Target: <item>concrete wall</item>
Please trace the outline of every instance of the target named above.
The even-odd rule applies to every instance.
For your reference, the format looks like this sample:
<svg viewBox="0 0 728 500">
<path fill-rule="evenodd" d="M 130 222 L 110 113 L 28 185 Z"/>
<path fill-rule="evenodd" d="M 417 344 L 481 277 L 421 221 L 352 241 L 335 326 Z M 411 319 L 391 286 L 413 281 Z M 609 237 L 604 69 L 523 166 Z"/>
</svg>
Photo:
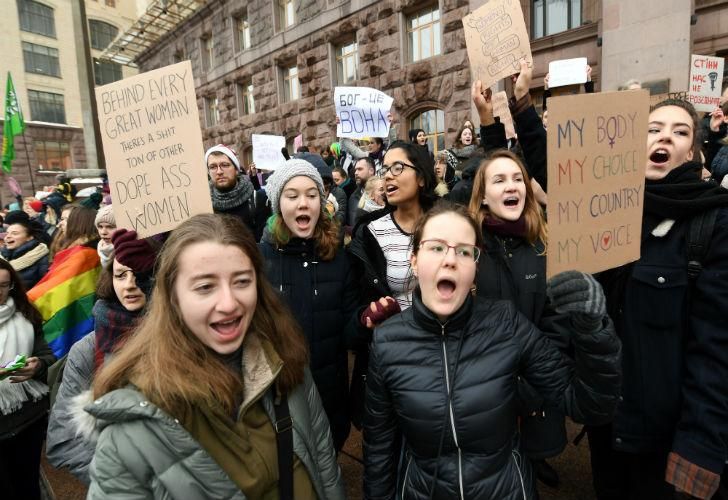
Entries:
<svg viewBox="0 0 728 500">
<path fill-rule="evenodd" d="M 621 83 L 634 77 L 642 82 L 670 78 L 670 91 L 683 91 L 687 89 L 691 48 L 691 36 L 690 17 L 693 11 L 692 0 L 603 0 L 602 21 L 602 90 L 616 90 Z"/>
</svg>

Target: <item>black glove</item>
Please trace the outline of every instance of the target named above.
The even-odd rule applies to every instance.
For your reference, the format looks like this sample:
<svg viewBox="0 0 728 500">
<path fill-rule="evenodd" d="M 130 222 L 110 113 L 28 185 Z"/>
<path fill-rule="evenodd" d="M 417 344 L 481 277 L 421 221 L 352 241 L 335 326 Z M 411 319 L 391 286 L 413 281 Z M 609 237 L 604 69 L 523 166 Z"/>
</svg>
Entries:
<svg viewBox="0 0 728 500">
<path fill-rule="evenodd" d="M 576 271 L 565 271 L 551 278 L 547 284 L 547 293 L 552 305 L 558 313 L 567 313 L 571 315 L 571 322 L 578 330 L 591 332 L 596 330 L 601 326 L 601 322 L 606 313 L 606 300 L 602 287 L 591 275 Z"/>
</svg>

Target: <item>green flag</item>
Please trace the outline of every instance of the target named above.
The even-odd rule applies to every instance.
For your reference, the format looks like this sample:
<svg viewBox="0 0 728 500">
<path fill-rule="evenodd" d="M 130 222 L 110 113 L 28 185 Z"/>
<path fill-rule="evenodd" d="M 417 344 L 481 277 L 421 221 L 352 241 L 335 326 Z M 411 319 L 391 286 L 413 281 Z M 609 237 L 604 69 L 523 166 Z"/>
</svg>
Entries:
<svg viewBox="0 0 728 500">
<path fill-rule="evenodd" d="M 5 115 L 3 127 L 2 160 L 2 167 L 5 172 L 10 172 L 12 162 L 15 157 L 14 142 L 14 136 L 24 133 L 25 128 L 25 124 L 10 73 L 8 72 L 6 89 L 5 104 Z"/>
</svg>

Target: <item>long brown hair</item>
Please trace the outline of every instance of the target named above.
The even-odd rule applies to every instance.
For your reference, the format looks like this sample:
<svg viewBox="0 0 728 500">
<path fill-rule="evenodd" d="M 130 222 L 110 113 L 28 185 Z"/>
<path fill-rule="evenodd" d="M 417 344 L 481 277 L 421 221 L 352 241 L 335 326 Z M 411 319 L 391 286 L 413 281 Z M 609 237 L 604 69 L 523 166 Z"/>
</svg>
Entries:
<svg viewBox="0 0 728 500">
<path fill-rule="evenodd" d="M 212 242 L 239 248 L 251 260 L 256 278 L 257 305 L 248 330 L 268 339 L 284 363 L 277 380 L 280 390 L 287 392 L 302 383 L 308 358 L 306 342 L 294 318 L 265 278 L 263 258 L 252 234 L 237 217 L 207 214 L 192 217 L 174 230 L 162 248 L 156 275 L 156 280 L 148 310 L 141 324 L 124 345 L 96 377 L 94 383 L 94 396 L 97 397 L 132 383 L 153 403 L 171 415 L 179 415 L 186 409 L 196 405 L 221 404 L 228 413 L 234 410 L 236 396 L 242 388 L 239 378 L 226 368 L 213 351 L 206 346 L 192 333 L 183 320 L 174 288 L 178 273 L 180 254 L 191 245 L 203 242 Z"/>
<path fill-rule="evenodd" d="M 27 296 L 27 292 L 22 279 L 9 262 L 4 259 L 0 259 L 0 270 L 5 270 L 9 272 L 11 288 L 8 296 L 13 298 L 16 310 L 22 314 L 33 326 L 37 330 L 42 328 L 43 320 L 41 314 L 29 300 Z"/>
<path fill-rule="evenodd" d="M 526 225 L 526 239 L 532 246 L 541 241 L 545 247 L 547 243 L 547 229 L 543 212 L 534 195 L 529 176 L 524 165 L 518 156 L 507 150 L 498 150 L 481 162 L 475 176 L 473 189 L 469 206 L 469 210 L 480 226 L 488 215 L 492 215 L 487 205 L 482 205 L 485 195 L 487 179 L 487 167 L 496 159 L 504 158 L 513 161 L 521 170 L 526 190 L 526 197 L 523 212 Z"/>
<path fill-rule="evenodd" d="M 70 212 L 66 225 L 66 229 L 64 233 L 64 245 L 63 249 L 66 249 L 73 245 L 82 244 L 99 238 L 97 229 L 95 225 L 96 210 L 83 206 L 78 206 Z"/>
</svg>

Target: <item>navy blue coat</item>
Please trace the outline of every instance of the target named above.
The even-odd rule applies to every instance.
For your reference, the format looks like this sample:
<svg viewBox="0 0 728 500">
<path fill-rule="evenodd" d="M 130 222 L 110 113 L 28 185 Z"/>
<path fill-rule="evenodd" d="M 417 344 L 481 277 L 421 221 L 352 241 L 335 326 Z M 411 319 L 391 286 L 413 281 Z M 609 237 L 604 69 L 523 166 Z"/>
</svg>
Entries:
<svg viewBox="0 0 728 500">
<path fill-rule="evenodd" d="M 29 266 L 18 271 L 26 290 L 30 290 L 34 285 L 44 277 L 48 270 L 49 266 L 48 252 L 44 256 L 39 258 Z M 32 239 L 19 247 L 12 250 L 4 248 L 0 251 L 3 258 L 9 262 L 21 257 L 35 248 L 42 243 L 36 239 Z"/>
<path fill-rule="evenodd" d="M 350 426 L 348 394 L 348 354 L 346 346 L 346 325 L 353 316 L 357 294 L 347 255 L 342 247 L 332 261 L 322 261 L 317 257 L 312 240 L 292 239 L 285 247 L 277 248 L 266 232 L 259 245 L 266 261 L 266 275 L 273 286 L 283 297 L 300 325 L 307 340 L 310 352 L 310 368 L 330 423 L 335 446 L 339 450 L 348 436 Z"/>
</svg>

